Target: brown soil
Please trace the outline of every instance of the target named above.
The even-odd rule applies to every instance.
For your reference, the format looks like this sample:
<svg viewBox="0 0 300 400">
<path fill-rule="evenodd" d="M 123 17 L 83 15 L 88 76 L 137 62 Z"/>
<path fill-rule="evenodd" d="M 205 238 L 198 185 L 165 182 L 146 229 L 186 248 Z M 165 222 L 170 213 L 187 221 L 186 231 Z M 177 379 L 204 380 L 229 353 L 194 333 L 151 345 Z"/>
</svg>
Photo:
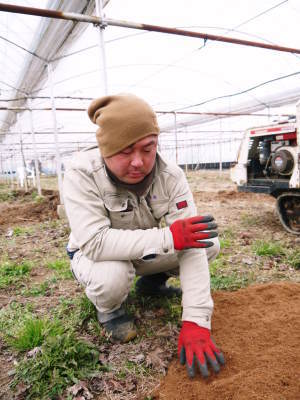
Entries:
<svg viewBox="0 0 300 400">
<path fill-rule="evenodd" d="M 27 193 L 23 191 L 17 191 L 15 201 L 11 202 L 0 203 L 0 229 L 16 224 L 19 225 L 30 222 L 39 222 L 57 218 L 57 214 L 56 210 L 59 203 L 58 191 L 44 190 L 42 192 L 43 197 L 41 201 L 34 201 L 31 196 L 31 192 Z"/>
<path fill-rule="evenodd" d="M 184 367 L 176 360 L 171 363 L 168 373 L 155 396 L 156 400 L 168 399 L 177 400 L 211 400 L 259 400 L 263 399 L 276 400 L 300 400 L 300 356 L 299 352 L 300 336 L 300 284 L 285 282 L 254 286 L 231 293 L 221 292 L 214 293 L 215 309 L 213 321 L 213 334 L 216 341 L 221 346 L 226 358 L 226 365 L 218 375 L 212 376 L 205 381 L 199 375 L 193 379 L 188 378 Z"/>
</svg>

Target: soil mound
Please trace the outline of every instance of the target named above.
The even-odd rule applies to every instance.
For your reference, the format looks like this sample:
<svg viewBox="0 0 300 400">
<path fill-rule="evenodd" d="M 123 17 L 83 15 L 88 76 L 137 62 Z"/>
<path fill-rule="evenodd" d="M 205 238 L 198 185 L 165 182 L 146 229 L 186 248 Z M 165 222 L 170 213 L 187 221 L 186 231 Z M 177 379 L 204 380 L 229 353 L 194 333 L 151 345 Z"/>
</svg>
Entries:
<svg viewBox="0 0 300 400">
<path fill-rule="evenodd" d="M 57 206 L 59 203 L 59 195 L 57 191 L 47 190 L 42 191 L 43 198 L 33 200 L 30 194 L 23 191 L 17 192 L 15 195 L 15 200 L 12 202 L 7 202 L 0 204 L 0 229 L 18 224 L 33 222 L 39 222 L 58 218 L 57 213 Z"/>
<path fill-rule="evenodd" d="M 215 308 L 212 331 L 215 339 L 222 349 L 226 358 L 226 365 L 219 374 L 212 376 L 205 381 L 199 375 L 193 379 L 188 378 L 184 367 L 176 360 L 171 363 L 168 373 L 154 397 L 155 399 L 190 400 L 259 400 L 263 399 L 274 400 L 300 400 L 300 355 L 299 351 L 300 337 L 300 284 L 285 282 L 254 286 L 234 292 L 214 292 Z"/>
</svg>

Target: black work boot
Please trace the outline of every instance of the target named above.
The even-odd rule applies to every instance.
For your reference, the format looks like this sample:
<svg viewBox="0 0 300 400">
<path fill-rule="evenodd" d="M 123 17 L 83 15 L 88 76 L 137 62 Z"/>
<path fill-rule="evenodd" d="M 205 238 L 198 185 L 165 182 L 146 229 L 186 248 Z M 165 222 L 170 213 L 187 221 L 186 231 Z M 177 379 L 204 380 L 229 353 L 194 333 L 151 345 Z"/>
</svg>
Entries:
<svg viewBox="0 0 300 400">
<path fill-rule="evenodd" d="M 169 278 L 168 274 L 162 273 L 158 273 L 152 275 L 142 276 L 136 283 L 135 289 L 137 294 L 143 296 L 157 296 L 166 297 L 179 296 L 183 293 L 180 288 L 176 288 L 172 286 L 167 286 L 166 283 Z"/>
<path fill-rule="evenodd" d="M 133 318 L 129 316 L 124 312 L 120 313 L 120 309 L 115 312 L 116 317 L 114 317 L 114 313 L 109 314 L 112 318 L 107 321 L 103 322 L 103 314 L 98 312 L 97 313 L 98 320 L 102 325 L 107 333 L 111 337 L 112 341 L 117 342 L 125 343 L 133 339 L 137 336 L 137 332 L 134 323 Z"/>
</svg>

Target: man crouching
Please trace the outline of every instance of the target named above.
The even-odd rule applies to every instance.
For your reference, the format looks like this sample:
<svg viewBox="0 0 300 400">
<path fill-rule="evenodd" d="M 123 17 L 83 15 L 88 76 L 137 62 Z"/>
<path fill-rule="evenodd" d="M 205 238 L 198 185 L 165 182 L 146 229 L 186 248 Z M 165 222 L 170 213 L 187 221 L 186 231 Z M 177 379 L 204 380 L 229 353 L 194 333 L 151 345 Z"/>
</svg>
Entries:
<svg viewBox="0 0 300 400">
<path fill-rule="evenodd" d="M 135 275 L 141 276 L 136 284 L 136 294 L 151 296 L 169 296 L 182 294 L 183 321 L 178 343 L 178 354 L 182 364 L 186 364 L 189 376 L 195 376 L 196 363 L 203 376 L 208 376 L 207 361 L 217 373 L 224 362 L 223 355 L 211 339 L 210 333 L 213 304 L 210 291 L 210 281 L 208 263 L 216 257 L 219 251 L 218 233 L 212 230 L 217 227 L 211 216 L 198 216 L 192 195 L 183 172 L 178 166 L 165 161 L 157 151 L 159 129 L 155 113 L 145 101 L 133 95 L 124 95 L 107 96 L 94 100 L 88 110 L 89 118 L 100 127 L 96 134 L 98 145 L 81 151 L 74 156 L 64 176 L 64 200 L 71 231 L 68 247 L 72 270 L 76 278 L 85 288 L 86 295 L 96 307 L 99 321 L 114 340 L 126 342 L 134 338 L 137 333 L 133 321 L 126 313 L 122 306 L 131 288 Z M 179 273 L 181 290 L 166 285 L 169 275 Z M 160 225 L 163 218 L 166 226 Z"/>
</svg>

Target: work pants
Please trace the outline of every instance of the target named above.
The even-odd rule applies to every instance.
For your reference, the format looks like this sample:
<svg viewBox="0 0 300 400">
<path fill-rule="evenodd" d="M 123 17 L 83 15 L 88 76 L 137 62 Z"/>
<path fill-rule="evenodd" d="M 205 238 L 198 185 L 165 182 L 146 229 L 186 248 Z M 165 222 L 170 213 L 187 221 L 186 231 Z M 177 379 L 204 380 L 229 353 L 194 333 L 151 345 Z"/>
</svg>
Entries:
<svg viewBox="0 0 300 400">
<path fill-rule="evenodd" d="M 95 306 L 98 312 L 99 322 L 105 322 L 116 317 L 117 313 L 123 314 L 121 306 L 127 297 L 133 283 L 135 276 L 151 275 L 164 272 L 171 276 L 179 274 L 179 266 L 177 253 L 165 256 L 158 255 L 154 258 L 146 260 L 120 261 L 108 261 L 94 262 L 84 256 L 80 250 L 75 253 L 71 266 L 72 271 L 76 279 L 84 286 L 86 295 Z M 195 276 L 199 275 L 200 280 L 204 268 L 207 269 L 207 260 L 210 262 L 216 258 L 219 252 L 220 248 L 218 237 L 210 240 L 214 242 L 214 246 L 206 249 L 199 258 L 199 263 L 193 263 L 193 280 L 195 284 Z M 182 291 L 188 293 L 190 292 L 192 297 L 195 290 L 194 285 L 183 273 L 180 278 Z"/>
</svg>

